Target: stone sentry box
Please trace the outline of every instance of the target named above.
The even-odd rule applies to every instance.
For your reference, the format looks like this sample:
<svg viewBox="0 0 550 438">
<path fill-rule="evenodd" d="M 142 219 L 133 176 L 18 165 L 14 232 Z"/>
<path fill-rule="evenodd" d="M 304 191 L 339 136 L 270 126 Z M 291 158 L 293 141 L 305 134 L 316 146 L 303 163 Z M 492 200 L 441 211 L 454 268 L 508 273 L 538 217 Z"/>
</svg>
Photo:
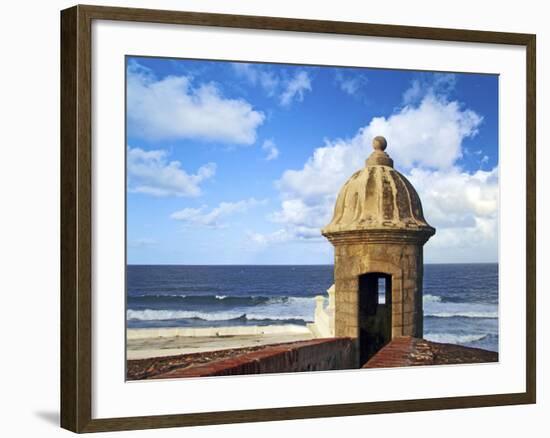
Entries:
<svg viewBox="0 0 550 438">
<path fill-rule="evenodd" d="M 411 336 L 419 338 L 423 337 L 423 315 L 422 294 L 423 272 L 423 246 L 436 231 L 424 219 L 420 198 L 410 182 L 400 173 L 393 168 L 393 161 L 385 151 L 388 142 L 382 137 L 375 137 L 373 141 L 374 150 L 366 161 L 366 166 L 352 175 L 342 188 L 337 199 L 332 220 L 321 232 L 334 245 L 335 309 L 335 336 L 356 338 L 356 359 L 359 367 L 394 337 Z M 385 283 L 385 300 L 380 299 L 378 289 Z"/>
</svg>

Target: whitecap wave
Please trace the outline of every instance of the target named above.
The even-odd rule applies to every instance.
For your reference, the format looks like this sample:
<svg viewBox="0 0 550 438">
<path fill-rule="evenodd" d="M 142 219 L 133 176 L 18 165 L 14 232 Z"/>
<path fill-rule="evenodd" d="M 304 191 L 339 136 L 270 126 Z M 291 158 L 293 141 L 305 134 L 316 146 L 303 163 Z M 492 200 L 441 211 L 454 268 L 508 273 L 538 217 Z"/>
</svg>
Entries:
<svg viewBox="0 0 550 438">
<path fill-rule="evenodd" d="M 467 344 L 473 342 L 479 341 L 487 337 L 487 334 L 481 334 L 461 335 L 449 333 L 428 333 L 423 337 L 430 341 L 441 343 L 458 344 Z"/>
<path fill-rule="evenodd" d="M 294 320 L 308 322 L 313 321 L 313 317 L 315 305 L 315 300 L 310 298 L 302 298 L 298 297 L 294 299 L 289 299 L 284 302 L 279 304 L 261 305 L 254 308 L 254 313 L 247 313 L 252 308 L 235 308 L 230 311 L 216 312 L 195 311 L 181 310 L 167 310 L 145 309 L 140 310 L 130 309 L 127 310 L 127 319 L 137 321 L 154 321 L 188 319 L 199 319 L 207 321 L 229 321 L 239 319 L 245 319 L 249 321 L 256 320 L 262 321 L 269 320 L 277 321 Z"/>
<path fill-rule="evenodd" d="M 232 320 L 246 316 L 242 313 L 238 312 L 206 312 L 194 311 L 172 310 L 155 310 L 151 309 L 137 310 L 127 309 L 127 320 L 134 320 L 146 321 L 159 320 L 190 319 L 200 319 L 210 321 L 217 321 Z"/>
<path fill-rule="evenodd" d="M 456 317 L 473 318 L 498 318 L 498 305 L 481 303 L 467 303 L 443 302 L 440 300 L 429 299 L 428 301 L 424 300 L 424 316 L 444 318 Z"/>
<path fill-rule="evenodd" d="M 498 318 L 498 312 L 475 312 L 435 312 L 424 315 L 429 316 L 443 318 L 459 317 L 470 318 Z"/>
</svg>

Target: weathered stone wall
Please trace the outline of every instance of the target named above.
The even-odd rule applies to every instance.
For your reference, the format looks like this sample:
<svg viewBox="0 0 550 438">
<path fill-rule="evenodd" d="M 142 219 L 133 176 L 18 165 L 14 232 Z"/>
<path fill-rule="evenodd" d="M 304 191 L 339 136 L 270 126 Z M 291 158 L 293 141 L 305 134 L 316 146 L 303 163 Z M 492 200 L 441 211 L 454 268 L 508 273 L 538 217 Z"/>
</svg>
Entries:
<svg viewBox="0 0 550 438">
<path fill-rule="evenodd" d="M 421 244 L 408 243 L 370 243 L 362 242 L 352 243 L 346 242 L 335 245 L 335 284 L 336 294 L 335 333 L 337 337 L 343 336 L 355 338 L 359 337 L 359 276 L 366 273 L 384 273 L 392 276 L 392 337 L 405 336 L 423 337 L 422 285 L 423 267 L 423 250 Z"/>
<path fill-rule="evenodd" d="M 271 345 L 256 351 L 196 366 L 177 368 L 167 372 L 149 377 L 155 379 L 189 377 L 200 377 L 230 375 L 291 372 L 318 371 L 346 369 L 357 368 L 357 363 L 355 359 L 355 344 L 353 340 L 348 338 L 328 338 L 282 344 Z"/>
</svg>

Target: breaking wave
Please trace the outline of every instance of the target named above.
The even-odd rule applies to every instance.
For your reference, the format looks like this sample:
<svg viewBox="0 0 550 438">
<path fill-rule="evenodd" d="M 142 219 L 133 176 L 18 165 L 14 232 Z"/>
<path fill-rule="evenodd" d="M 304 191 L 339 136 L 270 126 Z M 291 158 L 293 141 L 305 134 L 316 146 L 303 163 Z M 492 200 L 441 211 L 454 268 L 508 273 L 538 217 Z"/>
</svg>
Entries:
<svg viewBox="0 0 550 438">
<path fill-rule="evenodd" d="M 130 304 L 145 304 L 152 303 L 156 305 L 163 303 L 169 305 L 185 305 L 189 304 L 196 305 L 201 305 L 252 306 L 263 304 L 280 304 L 296 302 L 302 300 L 310 300 L 314 297 L 303 297 L 281 296 L 272 297 L 268 296 L 242 296 L 220 295 L 198 295 L 168 294 L 161 293 L 155 294 L 132 295 L 127 298 Z"/>
<path fill-rule="evenodd" d="M 425 313 L 424 316 L 443 318 L 463 317 L 464 318 L 498 318 L 498 312 L 441 312 L 435 313 Z"/>
<path fill-rule="evenodd" d="M 440 300 L 431 299 L 427 300 L 424 300 L 424 317 L 450 318 L 454 317 L 473 318 L 498 318 L 498 309 L 497 305 L 476 303 L 468 303 L 446 302 Z"/>
<path fill-rule="evenodd" d="M 170 299 L 184 300 L 182 304 L 177 306 L 172 302 L 169 308 L 159 307 L 159 299 L 148 296 L 137 297 L 140 303 L 134 301 L 134 304 L 141 304 L 138 308 L 134 307 L 127 310 L 127 320 L 132 321 L 190 320 L 217 321 L 258 320 L 262 321 L 266 320 L 281 321 L 294 320 L 308 322 L 313 320 L 315 305 L 315 297 L 259 297 L 203 296 L 170 297 Z M 214 303 L 224 303 L 215 307 Z"/>
<path fill-rule="evenodd" d="M 466 344 L 482 340 L 487 338 L 488 334 L 481 334 L 461 335 L 449 333 L 428 333 L 424 336 L 427 340 L 440 343 L 457 344 Z"/>
<path fill-rule="evenodd" d="M 258 313 L 254 314 L 249 314 L 237 312 L 207 312 L 172 310 L 155 310 L 151 309 L 139 310 L 133 310 L 129 309 L 127 312 L 127 319 L 131 321 L 155 321 L 172 320 L 191 319 L 207 321 L 296 321 L 305 323 L 311 320 L 311 318 L 304 319 L 304 315 L 283 315 L 279 316 L 275 315 Z"/>
</svg>

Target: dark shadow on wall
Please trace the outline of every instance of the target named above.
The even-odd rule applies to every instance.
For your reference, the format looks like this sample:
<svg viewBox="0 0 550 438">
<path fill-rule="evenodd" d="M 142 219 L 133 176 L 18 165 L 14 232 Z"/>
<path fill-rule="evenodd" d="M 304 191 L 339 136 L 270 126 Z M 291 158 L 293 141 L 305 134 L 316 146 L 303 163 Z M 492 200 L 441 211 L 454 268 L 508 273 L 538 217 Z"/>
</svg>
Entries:
<svg viewBox="0 0 550 438">
<path fill-rule="evenodd" d="M 367 273 L 359 276 L 359 311 L 358 315 L 359 319 L 358 323 L 359 327 L 359 350 L 360 367 L 364 364 L 385 345 L 391 340 L 392 314 L 392 278 L 390 274 L 376 273 Z M 380 302 L 380 291 L 383 291 L 385 299 L 384 302 Z"/>
</svg>

